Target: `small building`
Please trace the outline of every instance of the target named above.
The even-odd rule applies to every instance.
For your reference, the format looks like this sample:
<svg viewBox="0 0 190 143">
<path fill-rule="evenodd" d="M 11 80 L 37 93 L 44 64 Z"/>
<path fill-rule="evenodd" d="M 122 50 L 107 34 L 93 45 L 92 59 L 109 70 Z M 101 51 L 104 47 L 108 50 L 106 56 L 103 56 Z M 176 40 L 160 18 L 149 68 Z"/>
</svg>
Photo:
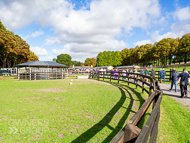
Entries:
<svg viewBox="0 0 190 143">
<path fill-rule="evenodd" d="M 63 71 L 69 66 L 65 65 L 51 61 L 30 61 L 32 62 L 28 62 L 16 65 L 18 70 L 18 78 L 21 79 L 35 80 L 38 79 L 63 79 Z"/>
</svg>

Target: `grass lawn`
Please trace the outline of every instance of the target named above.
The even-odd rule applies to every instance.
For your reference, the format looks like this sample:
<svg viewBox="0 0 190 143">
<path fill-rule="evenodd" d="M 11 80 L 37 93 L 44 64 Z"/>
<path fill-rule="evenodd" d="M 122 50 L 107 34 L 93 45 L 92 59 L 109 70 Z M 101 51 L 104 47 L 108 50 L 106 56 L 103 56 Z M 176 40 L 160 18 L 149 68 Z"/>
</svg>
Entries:
<svg viewBox="0 0 190 143">
<path fill-rule="evenodd" d="M 141 87 L 136 90 L 133 84 L 130 84 L 129 88 L 125 82 L 120 82 L 120 85 L 125 87 L 129 91 L 125 91 L 112 85 L 94 81 L 86 80 L 73 80 L 73 84 L 69 85 L 70 79 L 66 79 L 62 80 L 56 80 L 24 81 L 10 80 L 4 81 L 0 81 L 0 99 L 1 103 L 0 114 L 0 142 L 6 143 L 19 142 L 60 142 L 69 143 L 67 142 L 80 143 L 88 142 L 90 143 L 101 142 L 108 143 L 124 126 L 135 113 L 147 98 L 147 94 L 141 94 Z M 190 110 L 173 99 L 165 95 L 164 94 L 161 106 L 161 116 L 159 126 L 158 142 L 172 143 L 179 142 L 181 143 L 190 141 Z M 138 127 L 142 128 L 150 114 L 150 110 L 149 110 Z M 14 134 L 15 130 L 10 134 L 11 128 L 15 126 L 18 130 L 18 132 Z M 117 84 L 117 80 L 112 82 Z"/>
<path fill-rule="evenodd" d="M 185 68 L 185 66 L 181 67 L 177 68 L 179 67 L 173 67 L 178 71 L 183 71 L 183 68 Z M 165 71 L 171 71 L 169 70 L 173 68 L 164 68 Z M 190 71 L 190 66 L 186 66 L 187 71 Z M 160 71 L 160 68 L 154 68 L 155 71 Z M 150 70 L 151 70 L 151 69 L 150 68 Z"/>
<path fill-rule="evenodd" d="M 4 81 L 0 81 L 0 99 L 1 103 L 0 114 L 0 142 L 6 143 L 13 142 L 66 142 L 64 143 L 73 142 L 80 143 L 88 142 L 92 143 L 97 142 L 109 142 L 114 137 L 116 133 L 122 129 L 127 122 L 139 108 L 147 97 L 146 93 L 142 96 L 131 88 L 129 88 L 129 93 L 111 85 L 103 83 L 86 80 L 74 80 L 72 85 L 69 85 L 70 79 L 65 79 L 63 80 L 54 80 L 24 81 L 10 80 Z M 14 134 L 16 129 L 12 127 L 17 127 L 18 131 Z M 11 129 L 13 132 L 10 133 Z"/>
<path fill-rule="evenodd" d="M 172 98 L 166 95 L 163 95 L 162 101 L 161 104 L 161 115 L 159 123 L 158 139 L 157 140 L 158 143 L 190 143 L 190 128 L 189 130 L 190 124 L 190 107 L 187 107 L 178 102 Z M 146 116 L 143 121 L 142 125 L 145 124 L 146 121 L 149 116 Z M 137 88 L 139 89 L 134 91 L 138 91 L 138 93 L 134 93 L 140 95 L 141 91 L 139 91 L 140 88 Z M 135 85 L 130 84 L 130 88 L 135 88 Z M 127 84 L 123 82 L 119 82 L 123 85 L 124 83 L 125 85 Z M 150 111 L 149 109 L 147 114 L 149 115 Z M 114 81 L 112 82 L 116 82 L 118 81 Z"/>
</svg>

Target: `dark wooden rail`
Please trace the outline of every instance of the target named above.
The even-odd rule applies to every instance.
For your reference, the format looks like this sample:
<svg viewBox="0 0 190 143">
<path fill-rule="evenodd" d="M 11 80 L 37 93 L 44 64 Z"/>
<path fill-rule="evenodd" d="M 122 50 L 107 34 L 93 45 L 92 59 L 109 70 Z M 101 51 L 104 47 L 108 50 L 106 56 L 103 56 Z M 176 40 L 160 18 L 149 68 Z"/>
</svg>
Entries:
<svg viewBox="0 0 190 143">
<path fill-rule="evenodd" d="M 158 126 L 160 115 L 160 106 L 163 92 L 162 92 L 157 80 L 154 79 L 149 76 L 142 75 L 138 73 L 130 73 L 124 77 L 122 72 L 117 72 L 118 75 L 114 75 L 109 71 L 104 72 L 100 71 L 97 73 L 91 72 L 90 76 L 93 80 L 93 78 L 97 78 L 99 80 L 100 78 L 105 79 L 109 79 L 109 81 L 113 80 L 117 80 L 118 82 L 123 81 L 128 83 L 129 84 L 127 85 L 132 84 L 136 85 L 136 89 L 138 87 L 142 88 L 142 93 L 147 92 L 149 95 L 148 99 L 146 100 L 137 112 L 136 112 L 123 129 L 123 130 L 119 131 L 111 141 L 110 143 L 139 143 L 144 143 L 149 141 L 149 143 L 155 143 L 157 139 L 158 131 Z M 150 106 L 152 102 L 152 111 L 143 128 L 141 130 L 138 126 L 146 112 L 150 107 Z M 138 77 L 136 79 L 136 83 L 132 81 L 135 79 L 134 76 Z M 146 88 L 144 87 L 148 87 L 148 91 Z M 130 77 L 129 75 L 134 75 Z M 138 78 L 140 78 L 141 76 L 142 80 Z"/>
</svg>

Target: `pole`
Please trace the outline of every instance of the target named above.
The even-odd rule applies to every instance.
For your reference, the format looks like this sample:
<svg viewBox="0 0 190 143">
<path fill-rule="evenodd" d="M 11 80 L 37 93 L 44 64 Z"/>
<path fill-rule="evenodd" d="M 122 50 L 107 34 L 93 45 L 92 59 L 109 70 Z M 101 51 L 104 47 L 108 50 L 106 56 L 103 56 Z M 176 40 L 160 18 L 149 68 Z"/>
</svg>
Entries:
<svg viewBox="0 0 190 143">
<path fill-rule="evenodd" d="M 19 68 L 17 70 L 17 75 L 20 82 L 20 79 Z"/>
<path fill-rule="evenodd" d="M 31 66 L 30 68 L 30 81 L 31 79 Z"/>
</svg>

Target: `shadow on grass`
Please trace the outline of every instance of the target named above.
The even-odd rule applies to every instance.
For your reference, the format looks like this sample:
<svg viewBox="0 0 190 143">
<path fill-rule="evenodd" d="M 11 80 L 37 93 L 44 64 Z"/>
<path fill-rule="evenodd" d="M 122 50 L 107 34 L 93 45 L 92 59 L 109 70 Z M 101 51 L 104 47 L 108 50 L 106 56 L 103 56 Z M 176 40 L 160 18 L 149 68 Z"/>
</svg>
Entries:
<svg viewBox="0 0 190 143">
<path fill-rule="evenodd" d="M 129 85 L 130 86 L 120 83 L 120 85 L 124 86 L 131 90 L 136 96 L 138 98 L 138 102 L 139 100 L 140 102 L 139 110 L 140 108 L 143 104 L 145 101 L 144 97 L 143 99 L 141 95 L 142 94 L 144 93 L 140 93 L 136 91 L 136 88 L 129 87 L 131 86 Z M 150 116 L 150 113 L 145 113 L 141 120 L 138 124 L 137 126 L 141 129 L 142 129 L 144 124 L 145 124 L 147 116 Z"/>
<path fill-rule="evenodd" d="M 119 121 L 117 126 L 114 128 L 109 125 L 109 124 L 113 117 L 120 108 L 124 108 L 122 107 L 127 97 L 126 96 L 125 92 L 117 85 L 113 83 L 109 83 L 119 88 L 121 93 L 121 97 L 120 99 L 110 111 L 96 124 L 85 132 L 83 133 L 78 137 L 74 140 L 73 139 L 72 143 L 82 143 L 87 142 L 99 132 L 105 127 L 107 126 L 112 131 L 103 142 L 108 143 L 106 142 L 110 142 L 113 137 L 120 131 L 125 123 L 125 121 L 130 113 L 133 103 L 133 99 L 130 93 L 126 90 L 128 93 L 130 97 L 130 103 L 125 113 Z"/>
</svg>

